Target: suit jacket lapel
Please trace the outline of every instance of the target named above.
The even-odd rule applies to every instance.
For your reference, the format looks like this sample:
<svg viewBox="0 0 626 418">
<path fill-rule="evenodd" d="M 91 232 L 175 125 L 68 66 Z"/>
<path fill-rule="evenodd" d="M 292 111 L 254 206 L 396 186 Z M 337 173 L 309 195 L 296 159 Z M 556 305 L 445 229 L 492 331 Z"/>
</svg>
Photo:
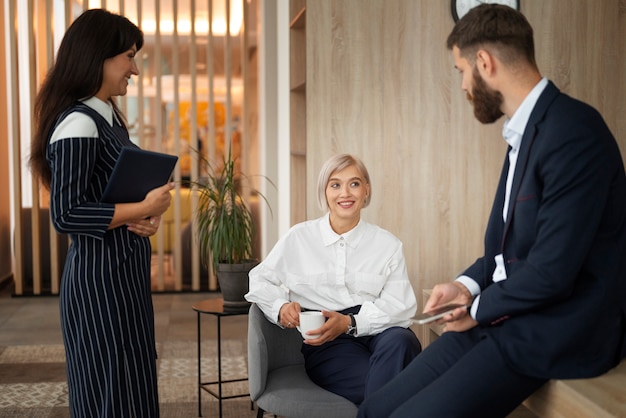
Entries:
<svg viewBox="0 0 626 418">
<path fill-rule="evenodd" d="M 543 119 L 550 105 L 560 92 L 556 86 L 550 81 L 539 98 L 531 114 L 523 135 L 514 174 L 506 221 L 504 229 L 502 245 L 504 248 L 504 243 L 510 225 L 513 218 L 521 184 L 527 169 L 530 154 L 538 132 L 538 127 Z"/>
<path fill-rule="evenodd" d="M 493 204 L 491 210 L 485 235 L 485 255 L 489 255 L 488 260 L 484 268 L 484 274 L 480 275 L 482 283 L 478 283 L 484 290 L 491 281 L 491 274 L 493 270 L 491 263 L 496 255 L 502 252 L 503 232 L 504 221 L 502 217 L 506 187 L 506 179 L 509 167 L 509 163 L 508 156 L 505 154 L 503 165 Z"/>
</svg>

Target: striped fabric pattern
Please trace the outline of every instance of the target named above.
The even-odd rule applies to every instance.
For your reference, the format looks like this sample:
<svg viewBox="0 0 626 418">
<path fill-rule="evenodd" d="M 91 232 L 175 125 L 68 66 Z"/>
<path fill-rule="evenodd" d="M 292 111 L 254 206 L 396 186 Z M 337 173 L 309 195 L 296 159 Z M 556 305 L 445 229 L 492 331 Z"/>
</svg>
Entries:
<svg viewBox="0 0 626 418">
<path fill-rule="evenodd" d="M 94 119 L 98 128 L 99 138 L 67 138 L 53 142 L 48 148 L 48 160 L 53 172 L 51 188 L 51 211 L 52 221 L 57 231 L 70 235 L 71 241 L 61 281 L 60 301 L 61 323 L 66 354 L 68 384 L 72 417 L 159 417 L 156 372 L 156 355 L 153 310 L 150 287 L 150 262 L 151 250 L 149 240 L 128 231 L 125 226 L 106 231 L 114 214 L 114 205 L 98 202 L 122 147 L 133 146 L 125 127 L 115 120 L 112 127 L 98 112 L 81 102 L 67 111 L 60 119 L 75 111 L 83 112 Z"/>
</svg>

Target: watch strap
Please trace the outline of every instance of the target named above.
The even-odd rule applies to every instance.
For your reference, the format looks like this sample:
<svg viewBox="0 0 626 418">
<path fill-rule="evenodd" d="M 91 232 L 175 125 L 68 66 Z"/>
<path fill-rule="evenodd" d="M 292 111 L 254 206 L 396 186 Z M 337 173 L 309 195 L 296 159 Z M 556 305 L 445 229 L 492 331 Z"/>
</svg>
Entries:
<svg viewBox="0 0 626 418">
<path fill-rule="evenodd" d="M 351 323 L 350 324 L 347 329 L 346 334 L 352 335 L 356 335 L 357 333 L 357 329 L 356 320 L 353 314 L 351 312 L 349 315 Z"/>
</svg>

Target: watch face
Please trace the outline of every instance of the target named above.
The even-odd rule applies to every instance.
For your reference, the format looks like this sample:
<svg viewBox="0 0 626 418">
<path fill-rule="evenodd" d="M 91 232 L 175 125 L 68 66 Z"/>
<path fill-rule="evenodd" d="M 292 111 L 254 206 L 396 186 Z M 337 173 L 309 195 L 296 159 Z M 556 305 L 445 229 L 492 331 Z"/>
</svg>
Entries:
<svg viewBox="0 0 626 418">
<path fill-rule="evenodd" d="M 519 10 L 519 0 L 451 0 L 451 11 L 455 22 L 461 18 L 472 8 L 484 3 L 502 4 L 508 6 L 517 10 Z"/>
</svg>

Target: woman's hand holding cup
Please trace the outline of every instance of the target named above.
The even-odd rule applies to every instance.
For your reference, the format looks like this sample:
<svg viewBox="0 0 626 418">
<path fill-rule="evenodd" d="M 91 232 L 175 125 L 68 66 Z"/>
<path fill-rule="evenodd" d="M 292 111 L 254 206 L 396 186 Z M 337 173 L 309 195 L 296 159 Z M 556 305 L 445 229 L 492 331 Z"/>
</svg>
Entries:
<svg viewBox="0 0 626 418">
<path fill-rule="evenodd" d="M 297 328 L 305 340 L 318 339 L 321 335 L 321 333 L 316 334 L 312 332 L 318 331 L 324 324 L 327 318 L 320 311 L 307 311 L 299 313 L 299 320 L 300 324 Z"/>
<path fill-rule="evenodd" d="M 299 316 L 301 309 L 299 303 L 295 302 L 290 302 L 282 305 L 279 312 L 279 324 L 285 328 L 295 328 L 299 323 Z"/>
</svg>

